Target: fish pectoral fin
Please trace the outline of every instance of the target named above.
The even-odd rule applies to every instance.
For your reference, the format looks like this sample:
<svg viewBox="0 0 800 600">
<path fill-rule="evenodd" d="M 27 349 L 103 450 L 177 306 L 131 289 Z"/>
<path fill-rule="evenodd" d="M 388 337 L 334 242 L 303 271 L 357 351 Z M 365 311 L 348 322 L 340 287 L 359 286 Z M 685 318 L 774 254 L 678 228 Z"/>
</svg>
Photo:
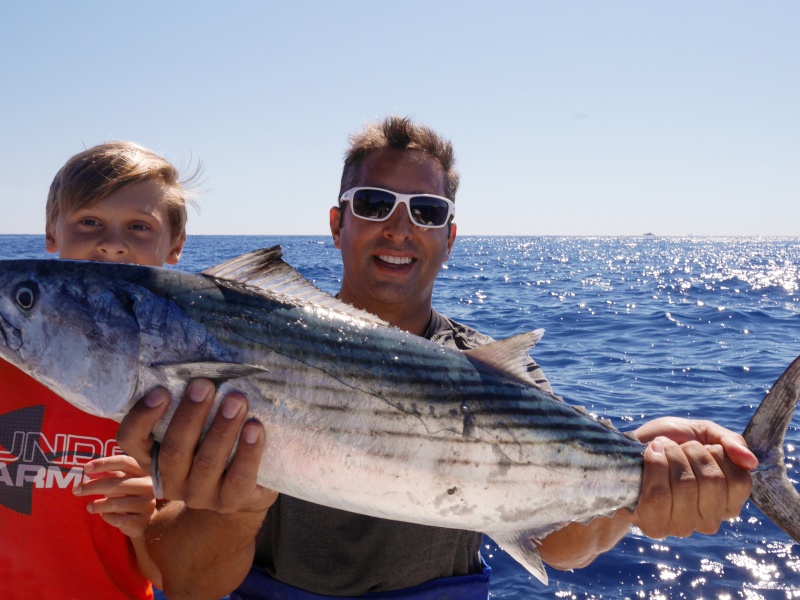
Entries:
<svg viewBox="0 0 800 600">
<path fill-rule="evenodd" d="M 523 531 L 510 531 L 499 533 L 485 532 L 495 543 L 528 571 L 532 575 L 546 586 L 549 580 L 544 565 L 532 538 L 540 538 L 539 532 L 525 530 Z"/>
<path fill-rule="evenodd" d="M 472 349 L 463 352 L 473 364 L 477 366 L 482 365 L 496 371 L 509 376 L 527 385 L 535 382 L 531 377 L 527 369 L 529 358 L 529 350 L 540 340 L 544 332 L 542 328 L 533 331 L 513 336 L 504 340 L 497 341 Z"/>
<path fill-rule="evenodd" d="M 213 380 L 217 385 L 228 380 L 251 376 L 266 372 L 269 370 L 260 366 L 247 364 L 208 361 L 202 362 L 169 363 L 152 365 L 152 368 L 161 372 L 168 377 L 172 377 L 185 381 L 199 377 L 203 377 Z"/>
</svg>

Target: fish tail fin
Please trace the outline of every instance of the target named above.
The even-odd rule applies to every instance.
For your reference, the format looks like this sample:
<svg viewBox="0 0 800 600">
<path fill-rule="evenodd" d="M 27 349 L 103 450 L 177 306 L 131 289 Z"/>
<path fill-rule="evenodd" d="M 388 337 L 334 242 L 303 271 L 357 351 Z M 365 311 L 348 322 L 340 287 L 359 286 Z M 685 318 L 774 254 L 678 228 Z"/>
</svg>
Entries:
<svg viewBox="0 0 800 600">
<path fill-rule="evenodd" d="M 797 403 L 800 398 L 800 357 L 797 357 L 771 388 L 754 414 L 743 435 L 750 449 L 759 460 L 759 466 L 753 473 L 753 486 L 750 498 L 757 507 L 771 520 L 795 540 L 800 542 L 800 496 L 787 476 L 783 449 L 785 433 L 790 423 Z"/>
</svg>

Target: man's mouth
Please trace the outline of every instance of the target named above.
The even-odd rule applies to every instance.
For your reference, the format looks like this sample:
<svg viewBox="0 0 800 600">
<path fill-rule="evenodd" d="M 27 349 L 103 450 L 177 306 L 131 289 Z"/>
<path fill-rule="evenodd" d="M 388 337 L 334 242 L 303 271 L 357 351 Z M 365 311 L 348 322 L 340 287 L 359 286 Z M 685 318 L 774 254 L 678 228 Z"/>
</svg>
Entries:
<svg viewBox="0 0 800 600">
<path fill-rule="evenodd" d="M 412 257 L 400 257 L 385 255 L 380 255 L 376 257 L 382 261 L 390 264 L 397 265 L 407 265 L 412 263 L 413 261 Z"/>
</svg>

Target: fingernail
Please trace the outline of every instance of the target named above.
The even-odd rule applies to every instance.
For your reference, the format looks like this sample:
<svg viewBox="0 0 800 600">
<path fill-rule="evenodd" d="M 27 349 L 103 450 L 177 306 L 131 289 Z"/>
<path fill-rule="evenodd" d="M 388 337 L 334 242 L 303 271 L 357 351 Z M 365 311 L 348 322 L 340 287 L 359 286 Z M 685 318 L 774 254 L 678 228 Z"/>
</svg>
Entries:
<svg viewBox="0 0 800 600">
<path fill-rule="evenodd" d="M 656 439 L 649 443 L 650 450 L 657 454 L 664 454 L 664 449 L 665 445 L 663 441 L 664 440 Z"/>
<path fill-rule="evenodd" d="M 154 390 L 147 395 L 144 400 L 145 405 L 151 408 L 155 408 L 160 406 L 167 400 L 166 395 L 159 390 Z"/>
<path fill-rule="evenodd" d="M 237 416 L 241 408 L 241 402 L 233 398 L 224 398 L 222 408 L 222 413 L 223 417 L 230 420 Z"/>
<path fill-rule="evenodd" d="M 213 384 L 206 380 L 195 380 L 190 383 L 189 392 L 189 396 L 192 401 L 199 403 L 205 400 L 209 393 Z"/>
<path fill-rule="evenodd" d="M 90 462 L 90 463 L 85 464 L 83 468 L 84 473 L 86 473 L 93 472 L 94 468 L 94 464 Z"/>
<path fill-rule="evenodd" d="M 261 427 L 257 424 L 249 424 L 245 426 L 243 433 L 244 438 L 247 443 L 252 444 L 256 443 L 258 441 Z"/>
<path fill-rule="evenodd" d="M 79 495 L 82 491 L 82 486 L 79 482 L 73 486 L 73 490 L 72 490 L 74 495 Z"/>
<path fill-rule="evenodd" d="M 87 511 L 90 513 L 94 513 L 93 507 L 93 503 L 89 503 L 88 505 L 87 503 Z"/>
</svg>

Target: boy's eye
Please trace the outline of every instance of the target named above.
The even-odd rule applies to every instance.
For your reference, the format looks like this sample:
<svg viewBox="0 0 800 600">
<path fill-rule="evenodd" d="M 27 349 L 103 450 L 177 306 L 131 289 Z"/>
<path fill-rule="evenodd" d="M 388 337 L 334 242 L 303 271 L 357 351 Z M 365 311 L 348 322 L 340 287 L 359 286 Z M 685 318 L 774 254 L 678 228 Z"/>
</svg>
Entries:
<svg viewBox="0 0 800 600">
<path fill-rule="evenodd" d="M 78 222 L 82 225 L 88 226 L 92 227 L 101 225 L 99 224 L 101 223 L 97 220 L 92 218 L 83 218 Z"/>
<path fill-rule="evenodd" d="M 138 223 L 130 226 L 131 229 L 139 231 L 146 231 L 151 229 L 148 225 L 142 223 Z"/>
</svg>

